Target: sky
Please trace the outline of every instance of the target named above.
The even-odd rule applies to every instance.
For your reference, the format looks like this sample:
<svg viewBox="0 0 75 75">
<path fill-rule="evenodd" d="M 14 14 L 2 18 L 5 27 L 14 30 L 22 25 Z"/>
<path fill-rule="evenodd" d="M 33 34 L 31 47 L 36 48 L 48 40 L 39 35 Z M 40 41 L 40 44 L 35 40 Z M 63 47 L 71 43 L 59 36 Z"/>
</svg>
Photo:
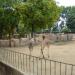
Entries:
<svg viewBox="0 0 75 75">
<path fill-rule="evenodd" d="M 55 0 L 60 7 L 61 5 L 64 6 L 75 6 L 75 0 Z"/>
</svg>

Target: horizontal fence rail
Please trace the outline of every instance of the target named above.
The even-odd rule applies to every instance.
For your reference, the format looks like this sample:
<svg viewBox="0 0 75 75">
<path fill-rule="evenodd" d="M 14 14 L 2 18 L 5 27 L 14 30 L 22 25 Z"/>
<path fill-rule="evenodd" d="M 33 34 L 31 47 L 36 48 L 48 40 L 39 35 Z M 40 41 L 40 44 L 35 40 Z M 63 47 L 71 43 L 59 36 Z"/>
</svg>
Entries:
<svg viewBox="0 0 75 75">
<path fill-rule="evenodd" d="M 0 50 L 0 61 L 5 63 L 11 65 L 17 69 L 23 72 L 28 74 L 29 75 L 75 75 L 75 65 L 62 62 L 52 60 L 46 59 L 45 59 L 38 57 L 30 55 L 29 55 L 22 53 L 9 50 L 2 50 L 4 49 Z"/>
</svg>

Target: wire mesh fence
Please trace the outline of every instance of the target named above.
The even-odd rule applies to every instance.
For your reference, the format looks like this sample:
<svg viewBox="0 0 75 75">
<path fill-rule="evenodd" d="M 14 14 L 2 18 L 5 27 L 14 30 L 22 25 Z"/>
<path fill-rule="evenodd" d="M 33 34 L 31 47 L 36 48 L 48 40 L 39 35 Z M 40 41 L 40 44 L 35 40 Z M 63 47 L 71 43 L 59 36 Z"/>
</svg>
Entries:
<svg viewBox="0 0 75 75">
<path fill-rule="evenodd" d="M 0 61 L 13 66 L 15 68 L 21 71 L 25 74 L 25 73 L 29 75 L 75 75 L 75 65 L 62 62 L 52 60 L 48 59 L 45 59 L 38 57 L 30 55 L 29 55 L 22 53 L 9 50 L 1 50 L 0 53 Z"/>
</svg>

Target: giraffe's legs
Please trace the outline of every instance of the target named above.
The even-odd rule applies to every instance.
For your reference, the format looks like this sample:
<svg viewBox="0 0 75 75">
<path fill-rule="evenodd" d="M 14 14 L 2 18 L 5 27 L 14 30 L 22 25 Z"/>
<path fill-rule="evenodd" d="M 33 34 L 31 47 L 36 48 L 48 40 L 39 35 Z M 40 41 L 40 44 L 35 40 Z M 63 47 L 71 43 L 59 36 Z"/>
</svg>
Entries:
<svg viewBox="0 0 75 75">
<path fill-rule="evenodd" d="M 29 60 L 31 58 L 33 47 L 29 49 L 30 54 L 29 55 Z"/>
<path fill-rule="evenodd" d="M 43 57 L 44 58 L 45 58 L 44 55 L 43 51 L 44 49 L 45 48 L 41 48 L 41 53 Z"/>
<path fill-rule="evenodd" d="M 47 45 L 47 48 L 48 52 L 47 50 L 48 59 L 50 57 L 49 52 L 49 45 Z"/>
</svg>

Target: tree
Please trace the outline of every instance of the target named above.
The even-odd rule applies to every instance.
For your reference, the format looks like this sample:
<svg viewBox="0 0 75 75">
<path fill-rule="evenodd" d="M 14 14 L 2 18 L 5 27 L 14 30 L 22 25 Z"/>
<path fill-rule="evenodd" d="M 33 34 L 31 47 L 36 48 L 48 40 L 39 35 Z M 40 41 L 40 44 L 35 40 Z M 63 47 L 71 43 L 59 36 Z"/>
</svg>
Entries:
<svg viewBox="0 0 75 75">
<path fill-rule="evenodd" d="M 61 31 L 63 33 L 70 33 L 72 31 L 66 26 L 64 26 Z"/>
<path fill-rule="evenodd" d="M 18 26 L 19 22 L 19 15 L 16 9 L 15 9 L 11 7 L 7 7 L 3 9 L 6 10 L 4 12 L 5 20 L 6 26 L 5 24 L 5 29 L 7 33 L 8 35 L 9 33 L 9 41 L 13 35 L 15 30 Z M 10 47 L 11 45 L 11 40 L 10 42 Z"/>
<path fill-rule="evenodd" d="M 70 15 L 68 18 L 67 23 L 68 28 L 70 28 L 71 32 L 75 33 L 75 16 Z"/>
<path fill-rule="evenodd" d="M 0 8 L 0 39 L 2 39 L 2 37 L 5 31 L 4 26 L 4 9 L 2 8 Z"/>
<path fill-rule="evenodd" d="M 23 1 L 21 0 L 0 0 L 0 7 L 12 6 L 14 5 L 12 4 L 15 4 Z"/>
<path fill-rule="evenodd" d="M 18 27 L 19 21 L 19 15 L 16 9 L 15 9 L 11 7 L 6 7 L 4 8 L 0 8 L 0 38 L 2 39 L 4 36 L 9 35 L 9 39 L 10 41 L 12 36 L 13 36 L 14 32 Z M 11 45 L 11 41 L 10 42 L 10 47 Z"/>
<path fill-rule="evenodd" d="M 64 8 L 64 11 L 62 12 L 66 13 L 67 21 L 67 27 L 72 31 L 70 32 L 75 32 L 75 6 L 71 6 L 73 7 L 68 7 Z"/>
<path fill-rule="evenodd" d="M 54 26 L 51 31 L 51 32 L 55 33 L 59 33 L 59 31 L 57 27 L 58 26 Z"/>
<path fill-rule="evenodd" d="M 17 6 L 17 8 L 20 12 L 22 15 L 21 16 L 23 20 L 24 26 L 25 27 L 27 32 L 31 33 L 31 34 L 33 38 L 33 33 L 39 30 L 40 29 L 50 28 L 58 18 L 59 16 L 59 12 L 60 12 L 59 8 L 53 0 L 27 0 L 26 2 L 22 3 L 21 4 Z"/>
</svg>

